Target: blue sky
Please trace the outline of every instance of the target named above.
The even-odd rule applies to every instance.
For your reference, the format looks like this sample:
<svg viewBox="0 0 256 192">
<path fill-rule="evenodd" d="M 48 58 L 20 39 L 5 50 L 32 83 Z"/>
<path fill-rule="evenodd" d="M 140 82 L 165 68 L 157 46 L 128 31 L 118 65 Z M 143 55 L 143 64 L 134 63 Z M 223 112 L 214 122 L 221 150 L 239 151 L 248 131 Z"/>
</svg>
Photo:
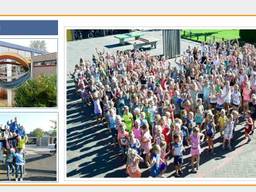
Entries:
<svg viewBox="0 0 256 192">
<path fill-rule="evenodd" d="M 24 126 L 26 133 L 28 133 L 30 132 L 36 128 L 41 128 L 46 131 L 47 131 L 51 130 L 51 126 L 54 124 L 49 121 L 51 120 L 55 120 L 56 122 L 58 118 L 57 113 L 40 113 L 36 112 L 32 113 L 26 113 L 22 112 L 24 113 L 0 113 L 0 125 L 4 125 L 6 124 L 8 120 L 14 119 L 14 117 L 17 117 L 18 123 L 19 123 Z"/>
<path fill-rule="evenodd" d="M 16 39 L 18 38 L 11 39 L 7 39 L 4 38 L 0 39 L 1 41 L 5 41 L 6 42 L 15 44 L 23 46 L 28 47 L 30 46 L 30 42 L 33 40 L 44 40 L 46 43 L 46 48 L 48 52 L 57 52 L 57 47 L 58 47 L 57 43 L 58 43 L 57 39 L 39 39 L 41 38 L 35 39 Z"/>
</svg>

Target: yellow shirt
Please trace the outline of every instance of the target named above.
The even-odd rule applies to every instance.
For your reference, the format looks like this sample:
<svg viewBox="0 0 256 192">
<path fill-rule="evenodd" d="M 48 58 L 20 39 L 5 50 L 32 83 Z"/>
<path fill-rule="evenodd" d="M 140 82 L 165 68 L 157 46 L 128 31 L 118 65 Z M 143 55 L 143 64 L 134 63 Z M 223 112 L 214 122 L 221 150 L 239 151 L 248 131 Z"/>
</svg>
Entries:
<svg viewBox="0 0 256 192">
<path fill-rule="evenodd" d="M 220 128 L 224 128 L 226 126 L 227 120 L 228 120 L 226 116 L 222 117 L 224 116 L 220 116 L 218 120 L 218 121 Z"/>
<path fill-rule="evenodd" d="M 18 143 L 17 148 L 21 149 L 25 149 L 25 145 L 26 145 L 28 139 L 26 135 L 24 138 L 19 140 Z"/>
</svg>

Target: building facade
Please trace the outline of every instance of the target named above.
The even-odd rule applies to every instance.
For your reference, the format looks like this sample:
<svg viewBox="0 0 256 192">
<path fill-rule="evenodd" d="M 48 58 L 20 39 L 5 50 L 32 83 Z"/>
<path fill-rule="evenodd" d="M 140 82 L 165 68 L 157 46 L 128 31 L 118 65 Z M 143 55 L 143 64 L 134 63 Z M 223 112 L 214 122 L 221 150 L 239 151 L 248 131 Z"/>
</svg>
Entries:
<svg viewBox="0 0 256 192">
<path fill-rule="evenodd" d="M 8 42 L 0 41 L 0 54 L 12 55 L 12 54 L 22 58 L 28 62 L 29 68 L 25 71 L 24 67 L 16 61 L 12 59 L 7 58 L 0 61 L 0 81 L 3 82 L 14 81 L 23 76 L 27 71 L 29 74 L 29 78 L 35 78 L 40 75 L 44 74 L 47 75 L 51 74 L 56 73 L 57 59 L 57 53 L 50 53 L 36 49 L 31 48 L 14 44 Z M 10 107 L 14 105 L 15 89 L 9 89 L 0 85 L 0 107 Z"/>
</svg>

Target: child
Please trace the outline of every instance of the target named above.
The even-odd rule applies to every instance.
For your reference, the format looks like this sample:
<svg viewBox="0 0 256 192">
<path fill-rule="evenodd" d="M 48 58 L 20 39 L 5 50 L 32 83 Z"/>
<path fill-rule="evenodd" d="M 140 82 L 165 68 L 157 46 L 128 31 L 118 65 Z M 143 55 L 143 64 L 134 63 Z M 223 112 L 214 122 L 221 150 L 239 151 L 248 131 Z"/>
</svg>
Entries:
<svg viewBox="0 0 256 192">
<path fill-rule="evenodd" d="M 117 117 L 116 113 L 114 109 L 112 109 L 111 108 L 110 113 L 108 117 L 108 125 L 109 129 L 111 132 L 112 137 L 114 145 L 115 143 L 116 145 L 117 131 L 117 120 L 116 116 Z"/>
<path fill-rule="evenodd" d="M 130 132 L 129 137 L 129 147 L 136 150 L 139 155 L 141 151 L 140 148 L 141 145 L 139 140 L 137 139 L 133 133 L 134 132 Z"/>
<path fill-rule="evenodd" d="M 225 129 L 228 119 L 226 115 L 226 113 L 224 109 L 222 109 L 220 113 L 220 117 L 218 119 L 218 123 L 219 129 L 221 136 L 222 138 L 223 136 L 223 130 Z"/>
<path fill-rule="evenodd" d="M 242 91 L 243 99 L 243 112 L 246 113 L 244 112 L 248 111 L 249 105 L 249 103 L 251 99 L 251 93 L 250 82 L 246 82 L 244 86 L 243 87 Z"/>
<path fill-rule="evenodd" d="M 121 149 L 122 154 L 124 155 L 126 151 L 128 144 L 129 133 L 126 130 L 125 124 L 123 123 L 121 123 L 120 125 L 120 129 L 119 127 L 120 131 L 118 133 L 118 142 Z"/>
<path fill-rule="evenodd" d="M 214 115 L 210 113 L 208 113 L 207 116 L 208 120 L 206 126 L 206 131 L 205 129 L 206 133 L 208 146 L 208 151 L 212 153 L 214 152 L 214 145 L 213 140 L 216 132 L 215 127 L 214 119 Z"/>
<path fill-rule="evenodd" d="M 123 121 L 126 125 L 126 130 L 129 132 L 131 132 L 133 121 L 133 117 L 132 113 L 129 112 L 129 108 L 130 107 L 126 106 L 124 108 L 124 113 L 122 117 L 123 119 Z"/>
<path fill-rule="evenodd" d="M 226 126 L 224 130 L 223 148 L 224 150 L 226 146 L 226 142 L 228 143 L 228 147 L 231 151 L 231 140 L 233 137 L 234 123 L 233 116 L 231 113 L 228 117 L 228 120 Z"/>
<path fill-rule="evenodd" d="M 184 148 L 182 143 L 181 136 L 179 135 L 174 135 L 174 144 L 172 145 L 174 160 L 174 164 L 177 178 L 178 177 L 182 175 L 183 154 L 183 152 Z"/>
<path fill-rule="evenodd" d="M 163 132 L 162 129 L 163 128 L 159 125 L 156 125 L 156 135 L 155 133 L 153 140 L 155 141 L 152 143 L 159 145 L 160 145 L 161 141 L 164 141 L 165 139 L 165 138 L 162 132 Z"/>
<path fill-rule="evenodd" d="M 134 125 L 132 131 L 136 139 L 138 139 L 140 142 L 142 135 L 140 125 L 140 120 L 138 119 L 134 121 Z"/>
<path fill-rule="evenodd" d="M 146 161 L 145 162 L 148 167 L 150 166 L 150 151 L 152 148 L 152 141 L 151 143 L 152 137 L 150 133 L 148 124 L 144 124 L 141 128 L 142 132 L 141 145 L 142 150 L 143 148 L 144 154 L 147 156 L 145 157 Z"/>
<path fill-rule="evenodd" d="M 190 150 L 191 156 L 192 172 L 192 173 L 196 173 L 195 168 L 195 162 L 196 164 L 196 168 L 198 171 L 200 162 L 201 147 L 200 144 L 204 139 L 204 136 L 200 131 L 198 127 L 194 127 L 192 133 L 190 136 L 191 152 Z"/>
<path fill-rule="evenodd" d="M 98 126 L 102 117 L 102 110 L 100 102 L 99 92 L 97 91 L 95 91 L 92 96 L 93 100 L 94 109 L 94 113 L 96 117 L 97 122 Z"/>
<path fill-rule="evenodd" d="M 188 129 L 184 123 L 181 127 L 182 135 L 182 140 L 183 146 L 188 146 L 189 133 Z"/>
<path fill-rule="evenodd" d="M 161 177 L 162 172 L 165 168 L 166 166 L 164 162 L 165 161 L 161 159 L 161 147 L 159 145 L 155 145 L 152 150 L 152 154 L 153 158 L 152 156 L 150 175 L 153 177 Z"/>
<path fill-rule="evenodd" d="M 141 177 L 141 171 L 139 167 L 139 163 L 144 160 L 143 159 L 143 158 L 138 155 L 136 151 L 136 150 L 130 148 L 128 151 L 127 161 L 126 170 L 128 175 L 132 178 L 136 178 Z"/>
<path fill-rule="evenodd" d="M 195 127 L 194 117 L 194 113 L 190 111 L 188 114 L 187 123 L 186 127 L 187 125 L 189 132 L 190 133 L 191 133 L 193 128 Z"/>
<path fill-rule="evenodd" d="M 233 109 L 239 111 L 240 106 L 241 102 L 241 94 L 239 90 L 239 86 L 236 84 L 234 87 L 234 91 L 232 92 L 231 99 L 233 107 Z"/>
<path fill-rule="evenodd" d="M 247 143 L 249 143 L 251 141 L 250 134 L 252 132 L 253 128 L 253 120 L 250 115 L 250 112 L 247 112 L 246 116 L 246 120 L 245 133 L 245 138 L 247 139 Z"/>
<path fill-rule="evenodd" d="M 23 181 L 23 170 L 24 170 L 23 168 L 25 164 L 24 156 L 22 152 L 22 150 L 18 149 L 16 153 L 14 153 L 15 163 L 15 173 L 16 171 L 15 175 L 16 181 Z"/>
<path fill-rule="evenodd" d="M 170 133 L 171 133 L 170 127 L 169 127 L 166 116 L 164 116 L 163 115 L 161 124 L 162 126 L 162 133 L 164 136 L 165 141 L 167 145 L 167 149 L 169 150 L 170 149 L 171 137 Z"/>
<path fill-rule="evenodd" d="M 197 126 L 201 129 L 202 124 L 204 119 L 204 116 L 203 109 L 198 107 L 197 110 L 196 114 L 195 115 L 195 120 L 196 126 Z"/>
<path fill-rule="evenodd" d="M 10 182 L 11 178 L 10 175 L 11 173 L 13 177 L 14 175 L 15 169 L 14 162 L 15 150 L 16 149 L 12 148 L 7 150 L 6 159 L 7 176 L 7 177 Z"/>
</svg>

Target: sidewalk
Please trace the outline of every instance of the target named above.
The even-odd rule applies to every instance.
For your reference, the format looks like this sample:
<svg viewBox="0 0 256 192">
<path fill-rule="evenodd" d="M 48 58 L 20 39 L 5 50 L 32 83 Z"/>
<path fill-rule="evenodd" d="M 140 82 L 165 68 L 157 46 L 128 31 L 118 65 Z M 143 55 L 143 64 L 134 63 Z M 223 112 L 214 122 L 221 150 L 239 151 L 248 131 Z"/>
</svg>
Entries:
<svg viewBox="0 0 256 192">
<path fill-rule="evenodd" d="M 56 181 L 56 153 L 52 153 L 53 149 L 52 147 L 48 148 L 46 147 L 42 148 L 42 147 L 39 148 L 35 146 L 27 146 L 26 151 L 25 157 L 26 159 L 25 170 L 26 170 L 23 181 Z M 0 182 L 7 182 L 6 172 L 6 168 L 4 164 L 0 164 Z"/>
</svg>

